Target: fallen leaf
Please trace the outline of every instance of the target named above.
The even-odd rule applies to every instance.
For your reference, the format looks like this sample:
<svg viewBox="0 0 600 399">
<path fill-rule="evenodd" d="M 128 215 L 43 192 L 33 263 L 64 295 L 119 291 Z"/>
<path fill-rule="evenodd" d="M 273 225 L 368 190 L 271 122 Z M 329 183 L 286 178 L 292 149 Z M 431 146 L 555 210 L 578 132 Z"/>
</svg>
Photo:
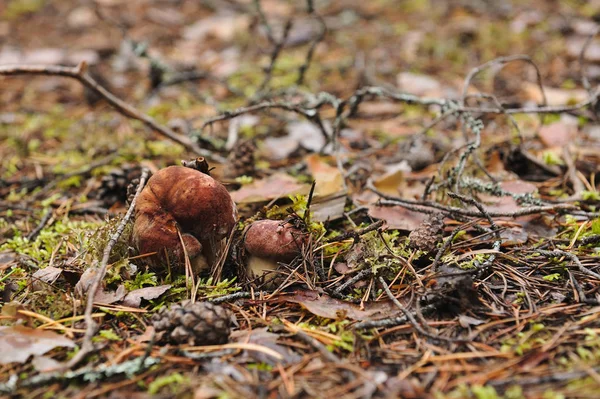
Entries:
<svg viewBox="0 0 600 399">
<path fill-rule="evenodd" d="M 355 304 L 332 298 L 324 294 L 320 294 L 315 291 L 297 291 L 292 295 L 283 298 L 288 302 L 297 303 L 301 305 L 310 312 L 318 316 L 333 319 L 346 319 L 357 320 L 376 319 L 393 316 L 400 312 L 393 303 L 388 301 L 384 302 L 375 302 L 365 303 L 364 309 Z"/>
<path fill-rule="evenodd" d="M 273 359 L 273 357 L 257 351 L 243 351 L 242 358 L 252 359 L 253 361 L 274 365 L 280 363 L 283 365 L 292 364 L 298 362 L 302 357 L 289 348 L 278 343 L 279 335 L 271 332 L 267 331 L 267 327 L 250 330 L 248 331 L 236 331 L 231 334 L 231 340 L 237 342 L 250 343 L 266 347 L 278 353 L 282 356 L 283 360 L 279 360 Z"/>
<path fill-rule="evenodd" d="M 479 196 L 486 206 L 485 208 L 489 211 L 510 213 L 521 209 L 521 206 L 510 196 L 505 196 L 499 197 L 487 194 L 480 194 Z M 511 181 L 500 182 L 500 187 L 506 191 L 515 194 L 525 194 L 529 193 L 533 194 L 537 192 L 537 188 L 534 184 L 520 180 L 511 180 Z"/>
<path fill-rule="evenodd" d="M 576 126 L 559 121 L 551 124 L 542 126 L 539 130 L 538 135 L 542 143 L 547 147 L 562 147 L 569 144 L 573 139 L 577 131 L 577 127 Z"/>
<path fill-rule="evenodd" d="M 0 327 L 0 353 L 3 353 L 0 357 L 0 364 L 8 364 L 14 362 L 24 363 L 31 355 L 42 355 L 57 347 L 75 347 L 75 344 L 69 339 L 61 335 L 51 331 L 30 328 L 17 325 L 18 326 Z"/>
<path fill-rule="evenodd" d="M 472 317 L 465 315 L 460 315 L 458 319 L 459 323 L 463 328 L 467 328 L 470 326 L 476 326 L 485 323 L 485 321 Z"/>
<path fill-rule="evenodd" d="M 294 152 L 298 149 L 299 145 L 298 141 L 294 138 L 289 135 L 281 137 L 269 137 L 264 140 L 262 145 L 261 150 L 265 155 L 268 159 L 272 160 L 277 161 L 283 160 L 287 158 Z"/>
<path fill-rule="evenodd" d="M 212 17 L 203 18 L 183 29 L 183 37 L 188 40 L 200 42 L 209 38 L 212 37 L 216 38 L 222 41 L 228 41 L 232 40 L 237 32 L 245 31 L 248 27 L 250 20 L 249 16 L 245 15 L 225 15 L 216 15 Z"/>
<path fill-rule="evenodd" d="M 572 90 L 549 87 L 544 86 L 544 91 L 546 95 L 546 101 L 548 106 L 556 105 L 556 106 L 569 104 L 570 103 L 575 103 L 583 101 L 588 98 L 589 95 L 585 89 L 572 89 Z M 521 82 L 522 89 L 526 98 L 539 104 L 543 102 L 542 94 L 538 85 L 530 82 Z"/>
<path fill-rule="evenodd" d="M 322 222 L 335 220 L 343 217 L 347 196 L 344 194 L 325 198 L 315 198 L 311 204 L 311 208 L 312 220 Z"/>
<path fill-rule="evenodd" d="M 46 372 L 51 371 L 60 367 L 61 363 L 49 357 L 45 356 L 35 356 L 32 360 L 32 364 L 35 369 L 39 372 Z"/>
<path fill-rule="evenodd" d="M 124 298 L 122 302 L 122 305 L 136 308 L 140 307 L 142 299 L 149 300 L 157 298 L 162 295 L 171 288 L 171 285 L 160 285 L 162 286 L 151 287 L 147 287 L 135 290 L 128 293 Z"/>
<path fill-rule="evenodd" d="M 403 161 L 398 164 L 389 167 L 387 172 L 373 180 L 373 185 L 380 191 L 385 194 L 396 196 L 402 191 L 402 189 L 406 184 L 405 174 L 410 172 L 411 168 L 406 161 Z"/>
<path fill-rule="evenodd" d="M 38 290 L 43 289 L 44 285 L 43 283 L 49 284 L 53 284 L 58 278 L 62 274 L 62 269 L 51 266 L 48 266 L 44 268 L 37 270 L 32 276 L 33 282 L 32 287 L 33 285 L 34 290 Z"/>
<path fill-rule="evenodd" d="M 386 206 L 384 207 L 375 205 L 371 205 L 368 212 L 370 216 L 377 219 L 381 219 L 385 221 L 389 229 L 395 229 L 411 231 L 420 226 L 423 221 L 427 218 L 427 215 L 417 212 L 409 210 L 400 206 Z"/>
<path fill-rule="evenodd" d="M 17 256 L 18 255 L 14 252 L 9 251 L 5 252 L 1 252 L 0 255 L 0 270 L 4 270 L 11 266 L 16 260 Z"/>
<path fill-rule="evenodd" d="M 149 342 L 151 341 L 154 334 L 155 334 L 155 330 L 153 326 L 147 326 L 146 329 L 142 335 L 137 336 L 134 340 L 139 343 Z"/>
<path fill-rule="evenodd" d="M 93 282 L 96 277 L 99 270 L 97 266 L 91 266 L 84 271 L 76 285 L 75 290 L 79 296 L 85 295 L 91 286 Z"/>
<path fill-rule="evenodd" d="M 313 152 L 317 152 L 321 151 L 326 142 L 322 131 L 313 123 L 305 121 L 298 122 L 292 122 L 288 124 L 289 136 L 296 140 L 299 145 L 308 150 Z M 330 135 L 331 133 L 331 127 L 328 121 L 322 122 L 326 132 Z"/>
<path fill-rule="evenodd" d="M 420 96 L 429 96 L 436 97 L 440 96 L 442 89 L 441 84 L 433 78 L 425 75 L 416 74 L 408 72 L 403 72 L 397 75 L 396 80 L 398 86 L 401 91 Z"/>
<path fill-rule="evenodd" d="M 315 195 L 322 197 L 340 193 L 344 191 L 343 181 L 343 177 L 338 168 L 330 165 L 324 161 L 326 158 L 316 154 L 312 154 L 307 157 L 305 161 L 307 165 L 308 169 L 316 183 L 315 190 Z"/>
<path fill-rule="evenodd" d="M 236 203 L 248 203 L 268 201 L 279 198 L 284 198 L 290 195 L 301 194 L 307 194 L 310 188 L 307 184 L 298 183 L 296 179 L 288 175 L 281 173 L 276 173 L 264 179 L 256 180 L 252 183 L 244 186 L 238 190 L 231 193 L 231 196 Z"/>
<path fill-rule="evenodd" d="M 102 290 L 96 293 L 94 300 L 96 303 L 109 304 L 115 303 L 120 301 L 124 299 L 127 294 L 126 290 L 124 285 L 120 285 L 116 291 L 104 291 Z"/>
</svg>

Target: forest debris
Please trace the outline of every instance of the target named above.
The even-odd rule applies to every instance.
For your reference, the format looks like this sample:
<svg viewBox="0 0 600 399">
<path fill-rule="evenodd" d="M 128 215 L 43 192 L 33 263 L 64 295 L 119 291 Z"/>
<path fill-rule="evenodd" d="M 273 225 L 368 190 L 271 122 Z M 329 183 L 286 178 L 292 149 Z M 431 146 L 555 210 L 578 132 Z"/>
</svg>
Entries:
<svg viewBox="0 0 600 399">
<path fill-rule="evenodd" d="M 231 196 L 235 202 L 239 204 L 259 202 L 264 202 L 280 198 L 284 198 L 290 195 L 303 194 L 307 194 L 310 188 L 307 184 L 298 183 L 296 179 L 284 173 L 276 173 L 264 179 L 259 179 L 250 184 L 244 186 L 238 190 L 231 193 Z"/>
<path fill-rule="evenodd" d="M 17 259 L 17 255 L 15 252 L 11 251 L 3 251 L 5 252 L 0 252 L 0 270 L 4 270 L 11 266 L 16 260 Z"/>
<path fill-rule="evenodd" d="M 426 219 L 428 215 L 418 212 L 412 211 L 401 206 L 382 206 L 372 205 L 368 207 L 369 216 L 373 217 L 373 218 L 385 220 L 389 229 L 394 229 L 412 231 L 419 227 Z"/>
<path fill-rule="evenodd" d="M 61 335 L 51 331 L 30 328 L 18 325 L 7 327 L 0 327 L 0 353 L 3 353 L 0 357 L 0 364 L 8 364 L 14 362 L 24 363 L 32 355 L 42 355 L 57 347 L 75 347 L 73 341 Z"/>
<path fill-rule="evenodd" d="M 305 158 L 308 169 L 316 183 L 315 191 L 315 195 L 322 197 L 341 193 L 344 189 L 344 180 L 342 175 L 337 167 L 331 166 L 325 162 L 325 158 L 317 154 L 312 154 Z"/>
<path fill-rule="evenodd" d="M 397 84 L 401 91 L 413 94 L 419 96 L 425 96 L 438 97 L 442 96 L 442 85 L 434 78 L 424 75 L 407 72 L 402 72 L 397 75 L 396 80 Z"/>
<path fill-rule="evenodd" d="M 243 31 L 247 30 L 250 20 L 248 15 L 231 15 L 223 14 L 205 18 L 203 18 L 192 24 L 187 26 L 183 30 L 183 38 L 196 42 L 201 42 L 211 38 L 215 38 L 221 41 L 226 42 L 231 41 L 237 32 Z"/>
<path fill-rule="evenodd" d="M 319 197 L 320 198 L 315 198 L 311 204 L 311 220 L 323 222 L 335 220 L 343 217 L 347 198 L 346 194 L 341 194 L 339 195 L 329 196 L 325 198 Z"/>
<path fill-rule="evenodd" d="M 138 308 L 140 307 L 142 299 L 147 300 L 155 299 L 161 296 L 171 288 L 171 285 L 159 285 L 161 286 L 146 287 L 134 290 L 126 294 L 122 301 L 122 304 L 129 307 Z"/>
<path fill-rule="evenodd" d="M 43 289 L 44 285 L 39 283 L 53 284 L 60 276 L 62 272 L 62 269 L 52 266 L 48 266 L 38 270 L 31 276 L 33 281 L 33 289 L 38 290 Z"/>
<path fill-rule="evenodd" d="M 297 291 L 292 295 L 284 297 L 285 301 L 300 304 L 310 312 L 318 316 L 337 320 L 347 318 L 353 320 L 358 320 L 377 319 L 390 316 L 399 312 L 391 302 L 372 302 L 364 304 L 364 309 L 352 303 L 339 300 L 331 297 L 325 294 L 320 294 L 315 291 L 306 291 Z"/>
<path fill-rule="evenodd" d="M 198 302 L 194 303 L 187 301 L 181 304 L 175 304 L 170 307 L 164 307 L 152 317 L 153 326 L 160 337 L 170 342 L 179 343 L 187 343 L 191 345 L 212 345 L 223 344 L 228 341 L 232 319 L 231 313 L 222 306 L 213 304 L 209 302 Z"/>
<path fill-rule="evenodd" d="M 410 246 L 413 248 L 419 249 L 426 252 L 430 252 L 434 250 L 438 242 L 441 241 L 444 225 L 444 215 L 441 213 L 436 213 L 431 215 L 420 225 L 409 234 Z"/>
<path fill-rule="evenodd" d="M 280 337 L 279 335 L 268 331 L 267 327 L 262 328 L 256 328 L 249 331 L 237 331 L 233 333 L 231 339 L 241 343 L 249 343 L 262 346 L 270 349 L 280 355 L 281 359 L 276 359 L 262 352 L 245 350 L 242 355 L 242 359 L 247 358 L 251 359 L 257 362 L 263 362 L 267 364 L 274 365 L 280 363 L 283 365 L 292 364 L 298 362 L 301 358 L 301 356 L 289 348 L 278 343 L 277 342 Z"/>
<path fill-rule="evenodd" d="M 94 300 L 96 303 L 109 304 L 115 303 L 123 300 L 127 294 L 125 287 L 122 283 L 118 287 L 116 291 L 107 291 L 101 290 L 96 293 Z"/>
<path fill-rule="evenodd" d="M 546 125 L 541 126 L 538 132 L 538 135 L 542 143 L 547 147 L 562 147 L 571 143 L 573 140 L 577 132 L 577 125 L 570 124 L 560 121 Z"/>
<path fill-rule="evenodd" d="M 60 367 L 60 362 L 57 361 L 49 357 L 45 356 L 34 356 L 32 360 L 32 364 L 35 369 L 40 372 L 47 372 Z"/>
</svg>

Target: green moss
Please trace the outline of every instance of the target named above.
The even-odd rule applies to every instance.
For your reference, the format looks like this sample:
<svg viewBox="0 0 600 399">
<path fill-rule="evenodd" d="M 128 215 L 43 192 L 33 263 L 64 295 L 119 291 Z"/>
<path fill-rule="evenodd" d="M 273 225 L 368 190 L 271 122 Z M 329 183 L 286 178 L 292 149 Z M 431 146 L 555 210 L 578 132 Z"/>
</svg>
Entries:
<svg viewBox="0 0 600 399">
<path fill-rule="evenodd" d="M 26 238 L 23 233 L 15 228 L 13 232 L 15 235 L 0 246 L 0 251 L 14 251 L 30 257 L 41 264 L 44 264 L 49 261 L 53 251 L 58 255 L 63 255 L 68 252 L 64 242 L 74 242 L 84 245 L 89 244 L 89 238 L 92 232 L 98 228 L 100 223 L 80 221 L 62 220 L 57 220 L 54 224 L 43 229 L 35 240 L 31 241 Z"/>
<path fill-rule="evenodd" d="M 46 2 L 45 0 L 11 0 L 6 7 L 3 15 L 5 18 L 10 20 L 17 19 L 25 15 L 35 13 L 41 10 L 44 6 Z"/>
<path fill-rule="evenodd" d="M 181 385 L 187 382 L 189 380 L 181 374 L 176 372 L 166 376 L 162 376 L 158 377 L 152 382 L 148 386 L 148 394 L 154 395 L 168 388 L 168 392 L 172 393 L 176 393 Z"/>
</svg>

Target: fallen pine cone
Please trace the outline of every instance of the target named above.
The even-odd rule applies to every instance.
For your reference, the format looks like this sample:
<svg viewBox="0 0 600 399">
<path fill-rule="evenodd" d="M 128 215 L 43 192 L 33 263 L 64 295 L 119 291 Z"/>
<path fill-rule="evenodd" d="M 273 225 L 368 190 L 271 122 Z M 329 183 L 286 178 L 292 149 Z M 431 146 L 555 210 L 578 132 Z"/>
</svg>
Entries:
<svg viewBox="0 0 600 399">
<path fill-rule="evenodd" d="M 444 226 L 444 215 L 440 213 L 435 213 L 431 215 L 409 234 L 410 246 L 412 248 L 421 250 L 425 252 L 432 252 L 441 238 Z"/>
<path fill-rule="evenodd" d="M 207 302 L 185 302 L 182 304 L 177 304 L 173 305 L 169 308 L 163 308 L 157 313 L 152 318 L 153 325 L 160 338 L 166 341 L 179 344 L 183 343 L 193 345 L 210 345 L 223 344 L 228 341 L 232 319 L 231 313 L 224 307 Z"/>
</svg>

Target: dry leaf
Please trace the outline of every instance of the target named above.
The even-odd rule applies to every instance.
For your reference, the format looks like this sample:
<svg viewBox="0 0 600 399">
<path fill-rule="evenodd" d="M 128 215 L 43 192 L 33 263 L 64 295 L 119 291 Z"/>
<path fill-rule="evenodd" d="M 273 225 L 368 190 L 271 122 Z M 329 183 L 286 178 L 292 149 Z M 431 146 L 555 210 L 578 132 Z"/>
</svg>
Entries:
<svg viewBox="0 0 600 399">
<path fill-rule="evenodd" d="M 60 367 L 61 363 L 49 357 L 45 356 L 35 356 L 32 360 L 32 364 L 35 369 L 39 372 L 46 372 L 54 370 Z"/>
<path fill-rule="evenodd" d="M 343 177 L 338 168 L 330 165 L 325 162 L 325 158 L 317 154 L 310 154 L 306 159 L 306 163 L 309 171 L 313 177 L 316 183 L 315 191 L 315 195 L 322 197 L 340 193 L 344 191 L 343 182 Z"/>
<path fill-rule="evenodd" d="M 58 279 L 62 272 L 62 269 L 51 266 L 48 266 L 44 268 L 37 270 L 32 276 L 33 283 L 32 284 L 33 288 L 37 291 L 43 289 L 45 284 L 44 283 L 48 284 L 52 284 Z"/>
<path fill-rule="evenodd" d="M 94 299 L 95 303 L 110 304 L 120 301 L 124 299 L 127 293 L 124 285 L 120 285 L 116 291 L 100 291 L 96 293 Z"/>
<path fill-rule="evenodd" d="M 70 339 L 51 331 L 35 329 L 17 325 L 9 327 L 0 327 L 0 353 L 3 353 L 0 357 L 0 364 L 8 364 L 14 362 L 24 363 L 31 355 L 42 355 L 57 347 L 74 347 L 75 345 Z"/>
<path fill-rule="evenodd" d="M 4 270 L 11 266 L 16 260 L 17 256 L 17 254 L 13 252 L 9 251 L 8 252 L 4 252 L 0 253 L 0 270 Z"/>
<path fill-rule="evenodd" d="M 289 348 L 278 343 L 279 335 L 268 331 L 266 327 L 264 328 L 259 328 L 249 331 L 237 331 L 232 333 L 231 336 L 232 341 L 256 344 L 270 349 L 278 353 L 282 356 L 282 360 L 275 360 L 273 357 L 257 351 L 244 351 L 242 357 L 251 360 L 272 365 L 280 363 L 283 365 L 292 364 L 298 362 L 302 357 Z"/>
<path fill-rule="evenodd" d="M 300 304 L 310 312 L 318 316 L 333 319 L 347 319 L 358 320 L 375 319 L 392 316 L 400 311 L 390 302 L 377 302 L 365 303 L 364 310 L 359 306 L 352 303 L 339 300 L 323 294 L 319 294 L 315 291 L 296 291 L 293 296 L 284 297 L 286 301 Z"/>
<path fill-rule="evenodd" d="M 539 130 L 538 135 L 543 144 L 547 147 L 563 147 L 569 144 L 573 139 L 577 131 L 577 127 L 573 125 L 562 122 L 556 122 L 551 124 L 542 126 Z"/>
<path fill-rule="evenodd" d="M 344 194 L 325 198 L 318 198 L 313 200 L 311 207 L 312 220 L 324 222 L 325 221 L 331 221 L 343 217 L 347 196 Z"/>
<path fill-rule="evenodd" d="M 382 193 L 394 196 L 398 196 L 403 191 L 403 187 L 407 185 L 406 181 L 405 174 L 410 172 L 411 168 L 406 161 L 403 161 L 398 164 L 390 167 L 386 173 L 373 180 L 373 185 Z"/>
<path fill-rule="evenodd" d="M 416 74 L 408 72 L 402 72 L 397 75 L 396 79 L 398 87 L 401 91 L 420 96 L 443 97 L 442 88 L 441 84 L 433 78 L 425 75 Z"/>
<path fill-rule="evenodd" d="M 128 293 L 124 298 L 122 302 L 124 306 L 132 307 L 136 308 L 140 307 L 141 301 L 142 299 L 149 300 L 157 298 L 162 295 L 171 288 L 171 285 L 160 285 L 162 286 L 151 287 L 147 287 L 135 290 Z"/>
<path fill-rule="evenodd" d="M 385 221 L 389 229 L 395 229 L 412 231 L 421 225 L 421 224 L 427 217 L 427 215 L 409 210 L 400 206 L 387 206 L 383 207 L 381 206 L 371 205 L 369 208 L 369 216 L 378 219 L 386 220 Z"/>
<path fill-rule="evenodd" d="M 257 180 L 250 184 L 244 186 L 238 190 L 231 193 L 231 196 L 236 203 L 248 203 L 268 201 L 279 198 L 284 198 L 290 195 L 301 194 L 307 194 L 310 188 L 309 185 L 298 183 L 296 179 L 288 175 L 281 173 L 276 173 L 264 179 Z"/>
</svg>

